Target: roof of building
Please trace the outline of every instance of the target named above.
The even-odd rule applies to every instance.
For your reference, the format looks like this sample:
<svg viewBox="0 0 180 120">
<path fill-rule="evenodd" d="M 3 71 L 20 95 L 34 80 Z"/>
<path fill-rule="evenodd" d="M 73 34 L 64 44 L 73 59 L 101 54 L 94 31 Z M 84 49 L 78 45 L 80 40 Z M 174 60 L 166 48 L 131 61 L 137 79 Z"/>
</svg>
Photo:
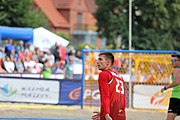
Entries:
<svg viewBox="0 0 180 120">
<path fill-rule="evenodd" d="M 54 0 L 54 3 L 56 3 L 56 7 L 58 8 L 65 9 L 70 9 L 72 5 L 74 0 Z"/>
<path fill-rule="evenodd" d="M 52 0 L 34 0 L 35 4 L 42 10 L 49 20 L 50 22 L 51 20 L 52 25 L 56 27 L 65 27 L 65 28 L 69 27 L 69 24 L 63 16 L 59 13 L 54 5 Z"/>
<path fill-rule="evenodd" d="M 73 5 L 74 0 L 34 0 L 34 3 L 42 10 L 54 27 L 58 27 L 69 28 L 70 26 L 70 25 L 66 19 L 64 17 L 58 10 L 59 9 L 71 9 Z M 89 25 L 94 25 L 96 24 L 96 20 L 92 13 L 93 13 L 96 8 L 96 6 L 94 2 L 94 0 L 84 0 L 85 3 L 89 12 L 88 15 L 88 19 L 86 20 Z"/>
</svg>

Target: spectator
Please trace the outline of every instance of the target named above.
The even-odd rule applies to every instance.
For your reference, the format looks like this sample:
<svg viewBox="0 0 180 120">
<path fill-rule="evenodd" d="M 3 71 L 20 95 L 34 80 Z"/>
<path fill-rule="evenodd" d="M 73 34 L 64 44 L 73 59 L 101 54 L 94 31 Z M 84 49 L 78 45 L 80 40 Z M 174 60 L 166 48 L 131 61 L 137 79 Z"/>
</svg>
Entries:
<svg viewBox="0 0 180 120">
<path fill-rule="evenodd" d="M 2 66 L 3 59 L 6 59 L 4 58 L 0 58 L 0 73 L 7 73 L 7 72 Z"/>
<path fill-rule="evenodd" d="M 52 72 L 55 73 L 64 73 L 64 67 L 66 62 L 64 61 L 58 61 L 60 62 L 56 62 L 52 67 Z"/>
<path fill-rule="evenodd" d="M 35 68 L 37 72 L 37 73 L 41 73 L 43 66 L 43 64 L 38 62 L 40 61 L 36 58 L 34 58 L 35 62 Z"/>
<path fill-rule="evenodd" d="M 64 73 L 65 79 L 73 79 L 73 61 L 71 60 L 68 61 L 70 62 L 65 65 Z"/>
<path fill-rule="evenodd" d="M 33 58 L 32 51 L 27 51 L 25 55 L 25 57 L 28 57 L 31 61 Z"/>
<path fill-rule="evenodd" d="M 16 54 L 14 49 L 10 50 L 10 52 L 8 56 L 11 58 L 9 59 L 16 58 L 17 59 L 18 58 L 18 54 Z"/>
<path fill-rule="evenodd" d="M 78 50 L 76 53 L 76 57 L 80 59 L 82 59 L 82 55 L 81 51 Z"/>
<path fill-rule="evenodd" d="M 18 52 L 18 58 L 23 62 L 22 60 L 26 57 L 26 55 L 23 50 L 23 49 L 19 51 Z"/>
<path fill-rule="evenodd" d="M 44 64 L 46 59 L 45 60 L 44 53 L 45 52 L 40 51 L 39 55 L 39 59 L 38 57 L 40 63 Z"/>
<path fill-rule="evenodd" d="M 18 73 L 23 73 L 25 69 L 23 63 L 19 57 L 16 62 L 15 60 L 15 71 Z"/>
<path fill-rule="evenodd" d="M 25 54 L 26 53 L 30 51 L 34 51 L 34 48 L 32 44 L 30 43 L 29 42 L 26 46 L 24 52 L 25 50 Z"/>
<path fill-rule="evenodd" d="M 38 72 L 36 68 L 36 67 L 35 65 L 32 69 L 31 67 L 30 73 L 32 73 L 37 74 Z"/>
<path fill-rule="evenodd" d="M 33 69 L 35 65 L 36 64 L 34 60 L 32 60 L 28 57 L 26 57 L 24 63 L 25 71 L 31 73 L 31 69 Z"/>
<path fill-rule="evenodd" d="M 13 43 L 12 39 L 8 39 L 7 44 L 5 46 L 5 51 L 6 55 L 10 56 L 9 55 L 11 50 L 15 50 L 15 48 L 12 43 Z"/>
<path fill-rule="evenodd" d="M 39 59 L 40 51 L 41 53 L 40 48 L 36 47 L 35 49 L 36 50 L 32 52 L 32 57 L 35 59 Z"/>
<path fill-rule="evenodd" d="M 5 70 L 9 73 L 13 73 L 15 70 L 15 65 L 13 61 L 7 56 L 6 55 L 5 60 L 3 63 Z"/>
<path fill-rule="evenodd" d="M 0 58 L 5 58 L 6 54 L 5 52 L 5 48 L 2 47 L 0 50 Z"/>
<path fill-rule="evenodd" d="M 59 50 L 60 52 L 60 60 L 66 60 L 66 48 L 61 45 L 60 46 Z"/>
<path fill-rule="evenodd" d="M 49 64 L 49 61 L 47 60 L 45 60 L 42 73 L 43 74 L 43 78 L 50 78 L 52 73 L 51 68 Z"/>
<path fill-rule="evenodd" d="M 25 50 L 24 45 L 24 41 L 20 40 L 22 41 L 19 41 L 19 43 L 16 47 L 16 52 L 23 50 L 24 51 Z"/>
<path fill-rule="evenodd" d="M 54 66 L 53 65 L 55 62 L 55 58 L 53 54 L 52 55 L 50 50 L 47 50 L 45 53 L 44 58 L 47 59 L 48 59 L 50 66 Z"/>
<path fill-rule="evenodd" d="M 60 46 L 60 44 L 59 46 L 56 42 L 55 45 L 51 47 L 50 51 L 52 51 L 50 52 L 54 55 L 55 59 L 55 63 L 56 62 L 60 61 L 60 49 L 59 51 Z"/>
</svg>

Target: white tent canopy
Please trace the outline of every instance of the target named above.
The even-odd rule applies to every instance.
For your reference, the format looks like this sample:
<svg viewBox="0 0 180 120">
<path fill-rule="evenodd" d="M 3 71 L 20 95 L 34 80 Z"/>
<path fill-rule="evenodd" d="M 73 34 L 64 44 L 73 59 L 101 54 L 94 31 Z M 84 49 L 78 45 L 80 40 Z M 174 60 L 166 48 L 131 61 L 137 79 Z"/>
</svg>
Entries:
<svg viewBox="0 0 180 120">
<path fill-rule="evenodd" d="M 40 49 L 44 51 L 45 50 L 50 49 L 50 47 L 52 47 L 57 41 L 57 44 L 60 44 L 65 47 L 69 44 L 69 41 L 68 41 L 52 32 L 42 27 L 40 27 L 33 30 L 33 44 L 35 47 L 39 47 Z"/>
</svg>

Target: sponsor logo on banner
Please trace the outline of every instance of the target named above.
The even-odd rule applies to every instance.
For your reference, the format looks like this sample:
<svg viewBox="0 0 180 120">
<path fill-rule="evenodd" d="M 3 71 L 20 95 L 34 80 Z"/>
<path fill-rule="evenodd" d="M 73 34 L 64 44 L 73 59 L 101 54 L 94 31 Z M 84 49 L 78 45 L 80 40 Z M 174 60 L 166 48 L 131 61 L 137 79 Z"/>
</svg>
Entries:
<svg viewBox="0 0 180 120">
<path fill-rule="evenodd" d="M 81 87 L 79 87 L 75 89 L 71 91 L 70 90 L 69 97 L 71 100 L 76 100 L 80 98 Z"/>
<path fill-rule="evenodd" d="M 4 78 L 0 78 L 0 101 L 9 101 L 22 102 L 26 102 L 43 103 L 48 103 L 57 104 L 59 101 L 59 83 L 60 82 L 56 81 L 36 80 L 11 78 L 6 78 L 6 81 Z"/>
<path fill-rule="evenodd" d="M 0 94 L 5 95 L 3 96 L 9 97 L 13 95 L 17 92 L 17 89 L 12 88 L 14 87 L 9 86 L 9 84 L 6 84 L 1 87 L 0 88 Z"/>
<path fill-rule="evenodd" d="M 86 105 L 99 106 L 100 104 L 100 95 L 99 90 L 98 81 L 85 81 L 85 85 L 87 85 L 85 87 L 83 99 L 84 99 L 84 104 Z"/>
<path fill-rule="evenodd" d="M 67 104 L 71 105 L 69 104 L 73 105 L 72 104 L 74 105 L 77 104 L 75 105 L 80 105 L 81 103 L 81 81 L 79 80 L 63 80 L 61 83 L 60 95 L 59 99 L 59 103 L 62 104 Z"/>
<path fill-rule="evenodd" d="M 99 100 L 100 98 L 100 96 L 99 89 L 92 90 L 90 89 L 85 89 L 84 94 L 84 99 L 88 99 L 89 98 L 95 100 Z"/>
<path fill-rule="evenodd" d="M 156 109 L 167 109 L 169 101 L 168 102 L 170 95 L 171 91 L 168 91 L 170 90 L 163 92 L 165 93 L 161 93 L 160 91 L 163 86 L 157 85 L 158 86 L 150 85 L 145 85 L 141 84 L 143 85 L 134 85 L 133 90 L 134 91 L 133 94 L 133 107 L 135 108 Z"/>
<path fill-rule="evenodd" d="M 166 90 L 168 91 L 164 91 L 162 94 L 161 91 L 156 92 L 151 98 L 150 103 L 153 105 L 159 105 L 164 106 L 168 106 L 169 102 L 169 99 L 171 95 L 171 91 L 170 90 Z"/>
</svg>

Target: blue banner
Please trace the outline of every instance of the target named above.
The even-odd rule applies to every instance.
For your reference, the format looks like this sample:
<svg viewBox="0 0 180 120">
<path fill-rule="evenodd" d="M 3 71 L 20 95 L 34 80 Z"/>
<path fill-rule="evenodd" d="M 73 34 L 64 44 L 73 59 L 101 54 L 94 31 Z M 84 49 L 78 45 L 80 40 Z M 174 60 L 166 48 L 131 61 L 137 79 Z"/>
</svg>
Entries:
<svg viewBox="0 0 180 120">
<path fill-rule="evenodd" d="M 63 104 L 74 105 L 80 105 L 81 103 L 81 80 L 61 80 L 60 83 L 60 91 L 59 100 L 59 104 Z"/>
</svg>

